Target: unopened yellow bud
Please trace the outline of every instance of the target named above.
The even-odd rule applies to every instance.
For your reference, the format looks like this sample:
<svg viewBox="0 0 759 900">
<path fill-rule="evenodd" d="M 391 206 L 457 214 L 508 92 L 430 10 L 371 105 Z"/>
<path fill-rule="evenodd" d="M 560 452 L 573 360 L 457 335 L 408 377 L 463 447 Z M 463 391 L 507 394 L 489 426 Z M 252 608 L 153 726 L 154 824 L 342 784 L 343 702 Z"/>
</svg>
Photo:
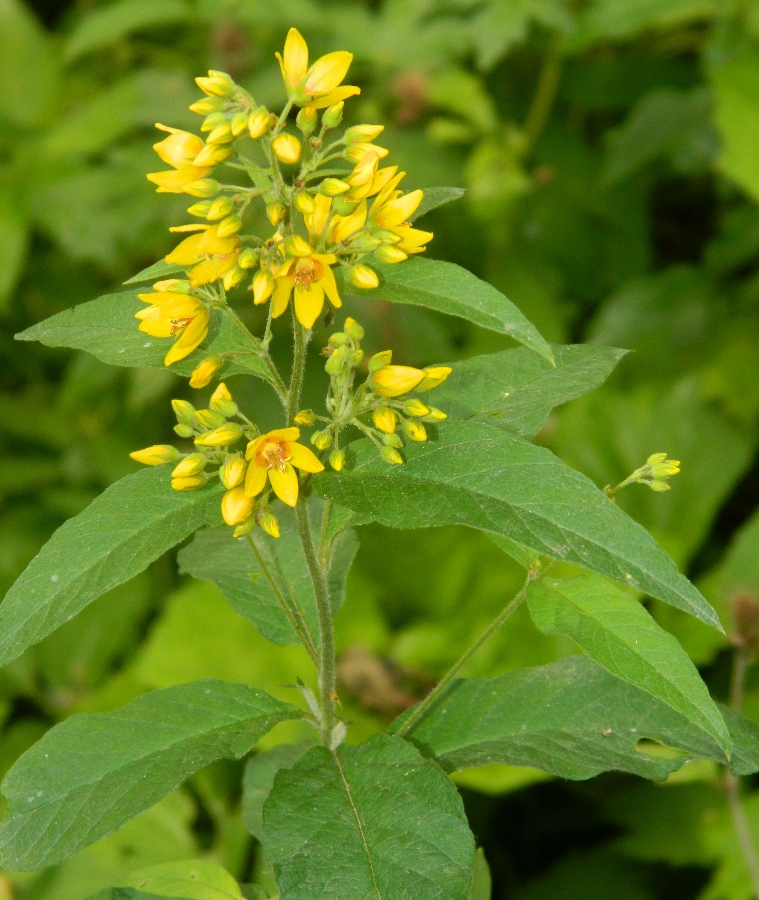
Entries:
<svg viewBox="0 0 759 900">
<path fill-rule="evenodd" d="M 207 215 L 207 219 L 214 221 L 225 218 L 230 215 L 234 208 L 234 202 L 232 198 L 228 196 L 222 196 L 211 202 Z"/>
<path fill-rule="evenodd" d="M 336 127 L 342 122 L 344 107 L 344 101 L 340 101 L 332 105 L 325 110 L 322 119 L 323 126 L 327 129 L 331 129 Z"/>
<path fill-rule="evenodd" d="M 426 430 L 422 424 L 416 421 L 410 420 L 405 420 L 403 423 L 403 431 L 408 438 L 414 441 L 421 442 L 426 441 L 427 437 Z"/>
<path fill-rule="evenodd" d="M 153 284 L 154 291 L 161 293 L 165 292 L 178 293 L 183 293 L 185 294 L 190 292 L 190 285 L 188 281 L 176 279 L 166 279 Z"/>
<path fill-rule="evenodd" d="M 190 206 L 187 211 L 189 214 L 200 217 L 207 218 L 212 206 L 212 201 L 201 201 Z"/>
<path fill-rule="evenodd" d="M 236 265 L 223 274 L 222 281 L 223 285 L 226 291 L 230 291 L 244 280 L 245 276 L 245 271 L 237 265 Z"/>
<path fill-rule="evenodd" d="M 198 489 L 207 483 L 207 477 L 203 472 L 199 474 L 187 477 L 180 477 L 172 478 L 171 482 L 171 486 L 174 490 L 181 491 L 189 491 Z"/>
<path fill-rule="evenodd" d="M 375 250 L 375 257 L 380 261 L 389 264 L 396 264 L 404 261 L 408 258 L 408 254 L 394 246 L 382 245 Z"/>
<path fill-rule="evenodd" d="M 234 115 L 230 121 L 230 126 L 233 136 L 237 137 L 243 134 L 248 129 L 248 114 L 244 112 L 239 112 Z"/>
<path fill-rule="evenodd" d="M 315 420 L 315 414 L 310 410 L 303 410 L 298 412 L 294 419 L 295 425 L 306 426 L 314 425 Z"/>
<path fill-rule="evenodd" d="M 403 405 L 403 410 L 405 414 L 414 417 L 422 417 L 428 415 L 430 411 L 428 407 L 415 397 L 406 401 Z"/>
<path fill-rule="evenodd" d="M 242 525 L 251 516 L 255 501 L 253 497 L 247 497 L 243 486 L 239 486 L 229 491 L 223 497 L 221 505 L 222 515 L 227 525 L 234 526 Z"/>
<path fill-rule="evenodd" d="M 403 442 L 399 435 L 395 433 L 390 434 L 384 434 L 382 439 L 385 446 L 394 448 L 399 449 L 403 447 Z"/>
<path fill-rule="evenodd" d="M 196 445 L 213 447 L 218 446 L 228 446 L 234 443 L 243 436 L 242 428 L 236 423 L 226 422 L 206 434 L 198 436 L 195 440 Z"/>
<path fill-rule="evenodd" d="M 284 248 L 289 256 L 302 257 L 310 256 L 313 252 L 313 248 L 304 238 L 297 234 L 294 234 L 287 237 L 284 242 Z"/>
<path fill-rule="evenodd" d="M 209 70 L 209 77 L 197 77 L 195 81 L 199 88 L 207 95 L 225 98 L 229 98 L 234 95 L 236 86 L 231 77 L 226 73 L 214 70 Z"/>
<path fill-rule="evenodd" d="M 669 491 L 672 487 L 665 481 L 656 479 L 648 483 L 649 487 L 656 492 L 664 492 Z"/>
<path fill-rule="evenodd" d="M 384 367 L 390 365 L 392 358 L 392 350 L 386 350 L 373 355 L 370 359 L 368 366 L 370 372 L 375 372 Z"/>
<path fill-rule="evenodd" d="M 200 99 L 189 106 L 189 110 L 198 114 L 206 116 L 210 113 L 223 110 L 224 106 L 223 98 L 214 96 L 211 96 Z"/>
<path fill-rule="evenodd" d="M 299 130 L 306 135 L 310 134 L 316 129 L 318 122 L 318 114 L 315 108 L 302 108 L 299 112 L 296 118 L 296 124 Z"/>
<path fill-rule="evenodd" d="M 339 472 L 344 467 L 345 461 L 345 455 L 344 451 L 335 449 L 332 452 L 329 457 L 329 462 L 332 469 Z"/>
<path fill-rule="evenodd" d="M 179 462 L 172 472 L 172 478 L 182 478 L 194 476 L 198 474 L 205 468 L 206 460 L 204 456 L 198 452 L 187 456 Z"/>
<path fill-rule="evenodd" d="M 173 429 L 176 434 L 180 437 L 184 438 L 188 438 L 193 435 L 194 431 L 191 425 L 183 423 L 178 423 Z"/>
<path fill-rule="evenodd" d="M 254 267 L 259 261 L 259 253 L 253 248 L 245 247 L 238 258 L 238 265 L 243 269 L 249 269 Z"/>
<path fill-rule="evenodd" d="M 379 278 L 376 272 L 367 266 L 360 264 L 351 268 L 349 275 L 350 280 L 353 285 L 360 289 L 373 289 L 379 286 Z"/>
<path fill-rule="evenodd" d="M 189 383 L 192 388 L 199 389 L 205 387 L 211 382 L 221 367 L 222 363 L 221 357 L 217 356 L 211 356 L 202 361 L 199 365 L 192 373 Z"/>
<path fill-rule="evenodd" d="M 379 395 L 385 397 L 396 397 L 407 393 L 417 386 L 425 376 L 423 371 L 412 367 L 388 365 L 373 373 L 371 383 L 372 389 Z"/>
<path fill-rule="evenodd" d="M 425 417 L 427 421 L 442 421 L 448 418 L 446 413 L 439 409 L 434 407 L 429 407 L 429 411 L 427 416 Z"/>
<path fill-rule="evenodd" d="M 333 177 L 327 177 L 320 183 L 319 190 L 322 195 L 329 197 L 335 197 L 345 193 L 350 190 L 350 185 L 346 182 Z"/>
<path fill-rule="evenodd" d="M 193 165 L 198 166 L 215 166 L 227 160 L 233 155 L 234 151 L 229 147 L 222 146 L 217 144 L 207 144 L 197 155 L 193 161 Z"/>
<path fill-rule="evenodd" d="M 243 537 L 251 533 L 255 529 L 256 525 L 255 518 L 250 518 L 237 527 L 236 527 L 232 537 L 237 538 Z"/>
<path fill-rule="evenodd" d="M 448 377 L 452 371 L 452 368 L 445 366 L 434 366 L 432 367 L 427 367 L 423 370 L 424 378 L 416 387 L 416 392 L 423 392 L 428 391 L 442 384 Z"/>
<path fill-rule="evenodd" d="M 206 144 L 222 144 L 231 142 L 234 138 L 230 125 L 228 123 L 224 123 L 213 129 L 208 135 L 206 139 Z"/>
<path fill-rule="evenodd" d="M 171 405 L 179 423 L 190 423 L 194 420 L 195 410 L 194 406 L 186 400 L 172 399 Z"/>
<path fill-rule="evenodd" d="M 217 237 L 220 238 L 226 237 L 238 233 L 242 226 L 242 218 L 238 215 L 229 215 L 220 222 L 217 227 Z"/>
<path fill-rule="evenodd" d="M 238 411 L 238 407 L 232 398 L 225 384 L 221 383 L 216 389 L 211 397 L 210 404 L 211 408 L 225 417 L 230 418 L 236 415 Z"/>
<path fill-rule="evenodd" d="M 212 111 L 205 119 L 201 126 L 201 132 L 211 132 L 218 126 L 227 124 L 228 120 L 228 116 L 224 112 L 218 111 Z"/>
<path fill-rule="evenodd" d="M 384 130 L 384 125 L 371 125 L 366 124 L 349 127 L 345 133 L 345 138 L 346 144 L 359 143 L 370 143 L 376 139 Z"/>
<path fill-rule="evenodd" d="M 388 434 L 395 432 L 397 425 L 397 416 L 394 410 L 386 406 L 382 406 L 374 410 L 373 415 L 373 421 L 377 429 Z"/>
<path fill-rule="evenodd" d="M 365 335 L 365 330 L 358 322 L 351 317 L 347 317 L 345 321 L 344 327 L 347 334 L 348 334 L 355 340 L 359 341 L 363 339 Z"/>
<path fill-rule="evenodd" d="M 222 483 L 228 490 L 230 490 L 242 484 L 245 477 L 247 465 L 245 461 L 240 457 L 229 457 L 219 470 L 219 476 Z"/>
<path fill-rule="evenodd" d="M 386 446 L 381 449 L 381 457 L 385 462 L 396 465 L 403 464 L 404 460 L 398 450 L 392 447 Z"/>
<path fill-rule="evenodd" d="M 284 164 L 293 165 L 297 163 L 300 159 L 302 147 L 300 140 L 292 134 L 283 133 L 277 136 L 272 142 L 272 148 L 278 160 Z"/>
<path fill-rule="evenodd" d="M 333 441 L 332 435 L 328 432 L 324 431 L 316 431 L 310 438 L 312 444 L 319 450 L 325 450 L 329 448 Z"/>
<path fill-rule="evenodd" d="M 212 179 L 199 179 L 185 185 L 182 190 L 189 195 L 204 198 L 213 197 L 218 193 L 220 186 L 218 182 Z"/>
<path fill-rule="evenodd" d="M 258 111 L 250 115 L 248 122 L 248 126 L 250 137 L 254 139 L 258 139 L 270 131 L 271 123 L 270 113 L 262 106 Z"/>
<path fill-rule="evenodd" d="M 255 305 L 259 305 L 265 302 L 271 296 L 274 286 L 274 280 L 268 271 L 260 271 L 254 278 L 252 283 L 253 299 Z"/>
<path fill-rule="evenodd" d="M 259 524 L 262 529 L 273 538 L 280 538 L 280 530 L 277 518 L 272 513 L 267 512 L 259 519 Z"/>
<path fill-rule="evenodd" d="M 268 204 L 266 208 L 266 214 L 272 226 L 277 226 L 285 218 L 286 212 L 286 207 L 281 201 L 277 200 Z"/>
<path fill-rule="evenodd" d="M 131 458 L 145 465 L 155 466 L 174 461 L 179 458 L 179 453 L 175 448 L 170 445 L 153 445 L 142 450 L 136 451 L 129 454 Z"/>
<path fill-rule="evenodd" d="M 295 193 L 293 202 L 296 209 L 304 215 L 310 215 L 314 213 L 316 209 L 316 204 L 314 199 L 311 195 L 304 191 Z"/>
</svg>

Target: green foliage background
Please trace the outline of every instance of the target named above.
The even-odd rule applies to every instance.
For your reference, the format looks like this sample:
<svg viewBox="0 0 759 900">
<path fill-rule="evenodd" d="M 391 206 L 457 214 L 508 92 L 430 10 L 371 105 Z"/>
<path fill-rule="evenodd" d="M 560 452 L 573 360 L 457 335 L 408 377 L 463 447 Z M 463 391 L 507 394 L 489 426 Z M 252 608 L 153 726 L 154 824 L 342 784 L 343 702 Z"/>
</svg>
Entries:
<svg viewBox="0 0 759 900">
<path fill-rule="evenodd" d="M 86 355 L 13 342 L 13 334 L 48 316 L 106 292 L 171 248 L 167 227 L 181 221 L 186 198 L 155 194 L 144 175 L 156 167 L 154 121 L 195 129 L 193 76 L 210 67 L 227 70 L 262 103 L 281 103 L 282 88 L 273 55 L 291 24 L 301 29 L 316 53 L 341 48 L 356 54 L 351 77 L 363 90 L 352 106 L 354 121 L 387 122 L 383 141 L 408 173 L 407 186 L 457 185 L 468 189 L 465 198 L 430 215 L 431 255 L 464 265 L 505 292 L 551 341 L 596 343 L 634 349 L 603 388 L 552 413 L 538 440 L 601 485 L 618 482 L 656 450 L 681 460 L 683 469 L 666 496 L 635 485 L 620 496 L 619 505 L 647 527 L 720 611 L 728 638 L 655 601 L 650 609 L 687 648 L 718 700 L 727 698 L 735 610 L 759 598 L 759 7 L 757 0 L 138 0 L 0 1 L 0 584 L 3 594 L 57 526 L 86 506 L 104 487 L 135 468 L 128 451 L 172 438 L 169 398 L 190 390 L 169 371 L 115 369 Z M 573 785 L 530 770 L 494 767 L 458 774 L 472 827 L 490 862 L 496 898 L 745 900 L 753 895 L 713 765 L 699 762 L 656 785 L 616 774 Z M 308 673 L 302 649 L 270 645 L 206 583 L 178 574 L 174 554 L 93 605 L 0 673 L 0 772 L 54 723 L 78 711 L 112 709 L 146 690 L 209 677 L 255 684 L 287 702 L 294 671 Z M 520 586 L 519 570 L 485 535 L 454 527 L 400 534 L 372 526 L 365 529 L 337 624 L 343 696 L 357 737 L 371 735 L 428 688 Z M 240 804 L 242 766 L 219 763 L 109 838 L 45 874 L 0 876 L 0 899 L 79 900 L 143 865 L 204 855 L 224 864 L 238 879 L 270 884 L 266 863 L 247 833 Z M 399 361 L 422 365 L 507 348 L 510 340 L 422 309 L 367 302 L 349 309 L 366 327 L 370 351 L 392 346 Z M 523 607 L 471 663 L 467 674 L 493 675 L 562 658 L 576 649 L 567 639 L 541 635 Z M 272 396 L 231 382 L 235 395 L 263 426 L 278 424 Z M 759 722 L 759 671 L 749 671 L 744 712 Z M 759 844 L 759 792 L 747 784 L 746 814 Z M 305 399 L 317 405 L 325 379 L 315 364 Z M 300 727 L 284 722 L 262 742 L 269 748 Z M 256 810 L 244 811 L 255 834 Z"/>
</svg>

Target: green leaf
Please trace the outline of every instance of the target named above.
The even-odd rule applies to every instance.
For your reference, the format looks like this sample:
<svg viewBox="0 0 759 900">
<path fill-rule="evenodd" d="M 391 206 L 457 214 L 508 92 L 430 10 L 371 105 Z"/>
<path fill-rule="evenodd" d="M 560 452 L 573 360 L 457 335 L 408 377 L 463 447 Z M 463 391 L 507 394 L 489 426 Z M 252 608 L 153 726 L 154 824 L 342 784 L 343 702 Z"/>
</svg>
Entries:
<svg viewBox="0 0 759 900">
<path fill-rule="evenodd" d="M 243 782 L 242 811 L 246 828 L 258 841 L 263 842 L 263 808 L 266 800 L 271 792 L 276 774 L 281 770 L 292 768 L 313 745 L 305 743 L 283 744 L 257 754 L 249 759 L 246 765 Z"/>
<path fill-rule="evenodd" d="M 169 264 L 162 259 L 142 270 L 134 276 L 123 283 L 126 285 L 157 280 L 179 273 L 183 273 L 186 271 L 184 267 L 174 264 Z"/>
<path fill-rule="evenodd" d="M 24 127 L 37 123 L 49 108 L 58 78 L 58 66 L 49 40 L 43 28 L 26 4 L 17 0 L 1 0 L 0 5 L 0 32 L 3 36 L 3 51 L 0 55 L 0 119 L 7 119 L 15 125 Z"/>
<path fill-rule="evenodd" d="M 21 274 L 26 255 L 29 236 L 27 223 L 18 213 L 6 207 L 6 204 L 0 204 L 0 310 L 5 310 L 17 285 L 18 279 Z"/>
<path fill-rule="evenodd" d="M 433 210 L 463 197 L 466 192 L 465 189 L 456 187 L 434 187 L 430 188 L 425 188 L 423 198 L 419 206 L 416 210 L 409 218 L 409 222 L 414 222 L 421 217 Z"/>
<path fill-rule="evenodd" d="M 133 888 L 162 897 L 186 900 L 243 900 L 239 884 L 221 865 L 207 860 L 186 860 L 151 866 L 136 872 L 124 883 L 123 887 Z"/>
<path fill-rule="evenodd" d="M 474 844 L 456 788 L 433 761 L 423 760 L 415 748 L 401 739 L 378 734 L 359 746 L 342 746 L 333 754 L 323 748 L 312 748 L 293 768 L 279 771 L 264 809 L 264 852 L 273 867 L 281 895 L 291 900 L 344 900 L 348 898 L 395 900 L 408 896 L 418 900 L 466 900 L 469 896 Z"/>
<path fill-rule="evenodd" d="M 399 265 L 375 264 L 384 279 L 380 287 L 369 291 L 361 291 L 351 286 L 347 292 L 374 299 L 425 307 L 466 319 L 486 329 L 508 335 L 553 362 L 552 349 L 520 310 L 498 290 L 461 267 L 454 264 L 431 259 L 413 258 Z"/>
<path fill-rule="evenodd" d="M 297 644 L 299 639 L 247 540 L 235 540 L 228 527 L 200 531 L 187 547 L 180 551 L 178 558 L 180 569 L 196 578 L 212 582 L 220 589 L 236 612 L 255 624 L 264 636 L 278 644 Z M 315 646 L 319 646 L 318 615 L 309 571 L 300 540 L 294 514 L 287 510 L 280 517 L 281 537 L 275 540 L 256 529 L 251 536 L 284 597 L 288 600 L 311 636 Z M 346 578 L 358 548 L 355 531 L 343 531 L 336 541 L 329 577 L 332 608 L 335 613 L 344 602 Z M 310 510 L 314 528 L 320 527 L 323 504 L 317 497 L 311 504 Z"/>
<path fill-rule="evenodd" d="M 318 493 L 392 528 L 416 528 L 458 523 L 505 536 L 539 553 L 571 562 L 645 592 L 720 628 L 717 614 L 644 529 L 628 517 L 589 480 L 560 461 L 551 452 L 491 426 L 479 423 L 453 423 L 439 427 L 439 439 L 405 448 L 407 463 L 391 467 L 381 460 L 373 444 L 364 440 L 354 443 L 356 465 L 339 473 L 322 473 L 313 480 Z"/>
<path fill-rule="evenodd" d="M 69 62 L 87 53 L 109 46 L 136 31 L 186 20 L 192 13 L 185 0 L 163 0 L 159 5 L 151 0 L 120 0 L 110 6 L 92 11 L 82 21 L 69 38 L 64 50 L 64 58 Z"/>
<path fill-rule="evenodd" d="M 107 835 L 175 789 L 190 774 L 219 759 L 242 757 L 275 723 L 301 715 L 299 710 L 249 686 L 205 680 L 148 693 L 112 713 L 75 715 L 52 729 L 17 761 L 3 781 L 1 789 L 10 802 L 9 812 L 0 826 L 0 857 L 3 867 L 15 871 L 30 871 L 59 863 L 91 843 Z"/>
<path fill-rule="evenodd" d="M 125 367 L 164 366 L 164 357 L 172 345 L 171 339 L 156 338 L 139 331 L 134 314 L 146 306 L 136 297 L 144 289 L 103 296 L 59 313 L 27 329 L 16 336 L 16 340 L 37 341 L 52 347 L 69 347 L 87 351 L 106 363 Z M 219 377 L 226 377 L 238 373 L 252 374 L 265 379 L 269 378 L 268 370 L 259 355 L 257 346 L 232 318 L 218 309 L 212 311 L 209 335 L 200 347 L 184 359 L 173 365 L 170 369 L 181 375 L 189 375 L 202 360 L 212 354 L 228 357 Z"/>
<path fill-rule="evenodd" d="M 220 520 L 220 498 L 223 491 L 220 485 L 193 492 L 178 492 L 170 487 L 169 469 L 162 467 L 145 469 L 121 479 L 92 502 L 89 507 L 59 528 L 8 592 L 0 608 L 0 665 L 5 665 L 75 615 L 96 598 L 139 573 L 166 551 L 204 525 L 215 524 Z"/>
<path fill-rule="evenodd" d="M 576 26 L 568 42 L 570 50 L 584 50 L 592 43 L 612 39 L 631 38 L 648 30 L 663 30 L 714 16 L 719 10 L 718 0 L 621 0 L 595 0 L 585 6 L 578 17 Z"/>
<path fill-rule="evenodd" d="M 155 894 L 149 894 L 130 888 L 107 888 L 88 898 L 88 900 L 163 900 Z"/>
<path fill-rule="evenodd" d="M 492 892 L 492 880 L 488 863 L 483 850 L 480 848 L 476 851 L 473 869 L 473 878 L 471 891 L 469 900 L 491 900 Z"/>
<path fill-rule="evenodd" d="M 527 598 L 531 616 L 538 629 L 546 635 L 562 634 L 571 637 L 584 652 L 617 678 L 634 685 L 683 715 L 687 720 L 711 736 L 727 755 L 731 752 L 728 730 L 695 667 L 676 639 L 661 628 L 637 600 L 605 581 L 594 576 L 584 576 L 570 580 L 533 582 L 528 589 Z"/>
<path fill-rule="evenodd" d="M 556 366 L 525 348 L 515 348 L 450 364 L 454 370 L 447 380 L 431 396 L 435 405 L 447 413 L 451 420 L 479 419 L 497 427 L 524 436 L 533 436 L 542 428 L 551 410 L 555 407 L 578 397 L 603 383 L 628 351 L 591 345 L 552 345 Z"/>
<path fill-rule="evenodd" d="M 551 665 L 515 671 L 495 678 L 472 678 L 452 682 L 429 712 L 406 735 L 427 755 L 434 756 L 446 771 L 495 764 L 535 767 L 567 779 L 584 780 L 606 771 L 622 771 L 661 781 L 691 758 L 704 758 L 727 764 L 724 752 L 708 734 L 692 725 L 685 717 L 639 688 L 614 677 L 586 656 L 571 656 Z M 738 729 L 731 717 L 726 717 L 741 771 L 751 767 L 748 760 L 758 762 L 756 736 L 746 733 L 742 718 Z M 683 751 L 682 755 L 647 753 L 647 740 Z M 391 729 L 402 723 L 405 713 Z"/>
</svg>

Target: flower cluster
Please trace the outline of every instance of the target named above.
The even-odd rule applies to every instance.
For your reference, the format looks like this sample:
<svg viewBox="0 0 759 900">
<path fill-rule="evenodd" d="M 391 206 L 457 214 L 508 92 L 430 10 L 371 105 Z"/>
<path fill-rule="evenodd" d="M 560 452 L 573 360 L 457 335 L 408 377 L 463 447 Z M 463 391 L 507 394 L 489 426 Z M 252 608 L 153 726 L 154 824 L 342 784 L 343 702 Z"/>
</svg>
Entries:
<svg viewBox="0 0 759 900">
<path fill-rule="evenodd" d="M 612 501 L 618 492 L 623 488 L 635 483 L 647 484 L 654 492 L 665 492 L 671 489 L 668 479 L 680 473 L 680 461 L 668 458 L 665 452 L 651 454 L 647 459 L 646 464 L 636 469 L 624 480 L 614 487 L 607 485 L 603 490 Z"/>
<path fill-rule="evenodd" d="M 251 421 L 240 411 L 223 382 L 212 394 L 209 409 L 196 409 L 189 401 L 173 400 L 172 405 L 177 418 L 176 432 L 180 437 L 193 439 L 195 451 L 184 455 L 170 445 L 155 445 L 132 453 L 131 458 L 146 465 L 176 464 L 172 472 L 171 487 L 180 491 L 195 490 L 202 487 L 213 477 L 218 477 L 226 490 L 221 502 L 222 515 L 227 524 L 235 527 L 235 538 L 247 534 L 258 524 L 273 537 L 279 537 L 278 523 L 269 506 L 272 493 L 287 506 L 294 507 L 298 501 L 299 481 L 296 469 L 308 473 L 318 473 L 325 467 L 312 451 L 298 442 L 300 431 L 297 427 L 277 429 L 261 435 Z M 232 449 L 243 441 L 247 442 L 244 449 Z"/>
<path fill-rule="evenodd" d="M 393 265 L 423 251 L 433 234 L 414 228 L 409 221 L 422 200 L 422 190 L 405 193 L 398 187 L 404 176 L 397 166 L 380 166 L 389 151 L 373 142 L 384 129 L 379 125 L 357 125 L 330 142 L 326 135 L 341 124 L 345 99 L 360 92 L 358 87 L 342 85 L 353 56 L 343 51 L 326 54 L 309 66 L 308 46 L 297 30 L 291 29 L 279 60 L 288 100 L 279 116 L 260 105 L 226 73 L 215 71 L 195 80 L 205 95 L 189 108 L 204 117 L 201 130 L 205 137 L 157 124 L 168 136 L 153 147 L 172 169 L 147 175 L 160 192 L 186 193 L 199 200 L 188 208 L 189 215 L 205 221 L 179 225 L 170 230 L 187 235 L 165 261 L 185 270 L 186 278 L 160 282 L 151 294 L 141 296 L 151 307 L 138 313 L 141 329 L 154 336 L 178 338 L 164 360 L 169 366 L 198 348 L 207 336 L 211 308 L 226 306 L 226 292 L 248 280 L 255 305 L 270 302 L 270 318 L 282 316 L 292 299 L 295 315 L 304 328 L 311 329 L 328 302 L 334 309 L 341 306 L 336 269 L 360 289 L 375 289 L 381 280 L 366 258 Z M 247 209 L 255 198 L 261 198 L 274 232 L 264 237 L 241 233 Z M 209 177 L 216 166 L 234 161 L 235 168 L 248 172 L 253 186 L 227 185 Z M 298 108 L 294 130 L 287 130 L 293 109 Z"/>
</svg>

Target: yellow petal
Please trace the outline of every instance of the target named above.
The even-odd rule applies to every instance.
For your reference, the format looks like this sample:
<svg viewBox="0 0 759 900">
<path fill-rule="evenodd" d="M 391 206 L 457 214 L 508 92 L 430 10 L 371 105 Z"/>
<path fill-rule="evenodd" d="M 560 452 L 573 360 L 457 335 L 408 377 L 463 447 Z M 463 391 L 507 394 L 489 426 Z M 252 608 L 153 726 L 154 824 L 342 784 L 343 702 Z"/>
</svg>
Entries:
<svg viewBox="0 0 759 900">
<path fill-rule="evenodd" d="M 352 54 L 346 51 L 335 51 L 319 58 L 311 68 L 303 90 L 305 94 L 315 98 L 328 94 L 341 84 L 347 73 L 353 58 Z"/>
<path fill-rule="evenodd" d="M 275 467 L 268 471 L 270 481 L 273 489 L 278 498 L 284 503 L 294 508 L 297 503 L 299 485 L 297 475 L 292 465 L 288 463 L 286 463 L 284 473 Z"/>
<path fill-rule="evenodd" d="M 263 435 L 249 442 L 246 448 L 246 452 L 245 456 L 247 460 L 253 459 L 255 455 L 267 439 L 267 435 Z"/>
<path fill-rule="evenodd" d="M 272 297 L 272 317 L 276 318 L 282 315 L 287 308 L 294 285 L 294 277 L 288 276 L 276 278 L 276 285 Z"/>
<path fill-rule="evenodd" d="M 374 219 L 377 225 L 384 228 L 388 228 L 399 225 L 407 221 L 409 217 L 418 207 L 423 197 L 423 191 L 418 189 L 407 194 L 387 202 L 378 211 Z"/>
<path fill-rule="evenodd" d="M 195 158 L 204 146 L 204 141 L 199 137 L 188 132 L 175 130 L 167 138 L 153 145 L 153 148 L 163 161 L 177 169 L 185 168 L 192 165 Z"/>
<path fill-rule="evenodd" d="M 185 329 L 180 337 L 166 355 L 164 362 L 166 367 L 187 356 L 201 344 L 207 334 L 210 317 L 207 311 L 203 308 L 193 319 Z"/>
<path fill-rule="evenodd" d="M 304 78 L 308 70 L 308 45 L 297 29 L 291 28 L 288 33 L 284 48 L 284 58 L 281 62 L 286 85 L 289 81 L 289 86 L 295 86 Z"/>
<path fill-rule="evenodd" d="M 204 235 L 202 234 L 196 234 L 185 239 L 170 253 L 164 258 L 167 263 L 183 266 L 189 266 L 201 261 L 204 257 L 204 253 L 199 248 L 200 242 Z"/>
<path fill-rule="evenodd" d="M 222 499 L 221 507 L 224 520 L 227 524 L 232 526 L 239 525 L 246 521 L 251 515 L 253 508 L 253 499 L 247 495 L 242 487 L 237 487 L 232 490 L 227 492 Z"/>
<path fill-rule="evenodd" d="M 307 289 L 303 289 L 296 286 L 294 293 L 295 312 L 299 322 L 306 328 L 310 329 L 320 314 L 324 304 L 324 290 L 320 282 L 313 282 Z"/>
<path fill-rule="evenodd" d="M 204 178 L 211 170 L 210 167 L 187 166 L 180 169 L 154 173 L 149 173 L 147 176 L 148 180 L 158 185 L 158 192 L 182 193 L 185 186 L 196 180 Z"/>
<path fill-rule="evenodd" d="M 238 253 L 234 253 L 223 256 L 215 256 L 209 260 L 205 260 L 194 267 L 189 274 L 190 282 L 193 287 L 210 283 L 217 280 L 235 265 Z"/>
<path fill-rule="evenodd" d="M 164 338 L 173 337 L 176 333 L 176 329 L 169 319 L 161 317 L 160 314 L 154 314 L 149 317 L 143 318 L 139 326 L 140 331 L 153 337 Z"/>
<path fill-rule="evenodd" d="M 292 465 L 304 471 L 312 473 L 317 473 L 323 471 L 324 466 L 313 452 L 308 448 L 298 443 L 289 443 Z"/>
<path fill-rule="evenodd" d="M 324 263 L 324 270 L 320 282 L 324 290 L 332 305 L 337 308 L 342 307 L 342 302 L 338 292 L 334 274 L 330 266 L 324 261 L 330 257 L 333 262 L 336 258 L 330 254 L 329 256 L 323 255 L 316 255 L 314 258 Z"/>
<path fill-rule="evenodd" d="M 335 226 L 331 232 L 330 237 L 330 242 L 334 244 L 342 242 L 361 229 L 365 224 L 367 216 L 367 206 L 365 201 L 362 201 L 353 213 L 346 217 L 335 216 Z"/>
<path fill-rule="evenodd" d="M 245 494 L 249 497 L 255 497 L 264 489 L 267 478 L 267 469 L 258 465 L 253 461 L 248 467 L 244 486 Z"/>
<path fill-rule="evenodd" d="M 316 208 L 314 212 L 306 217 L 306 223 L 312 240 L 316 243 L 316 238 L 321 236 L 322 234 L 331 210 L 332 198 L 318 194 L 314 197 Z"/>
<path fill-rule="evenodd" d="M 292 441 L 297 441 L 300 436 L 300 432 L 299 428 L 291 426 L 280 429 L 275 429 L 267 433 L 261 440 L 265 440 L 269 438 L 281 438 L 289 442 Z"/>
<path fill-rule="evenodd" d="M 309 109 L 319 109 L 326 108 L 344 100 L 352 96 L 359 95 L 362 91 L 356 86 L 345 85 L 337 88 L 327 94 L 317 98 L 303 105 Z"/>
</svg>

